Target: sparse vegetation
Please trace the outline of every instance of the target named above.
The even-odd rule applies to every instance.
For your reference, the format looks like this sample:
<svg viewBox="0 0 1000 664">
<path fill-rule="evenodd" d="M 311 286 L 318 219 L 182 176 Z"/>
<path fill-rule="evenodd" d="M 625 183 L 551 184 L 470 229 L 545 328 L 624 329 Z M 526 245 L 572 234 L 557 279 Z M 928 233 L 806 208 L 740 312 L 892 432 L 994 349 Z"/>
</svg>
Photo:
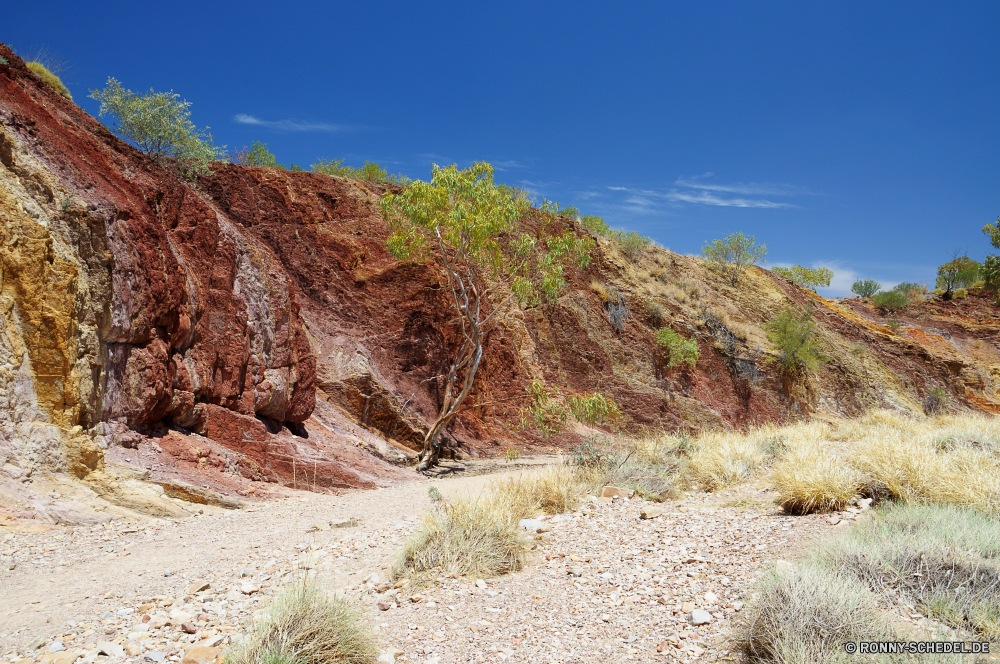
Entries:
<svg viewBox="0 0 1000 664">
<path fill-rule="evenodd" d="M 777 351 L 777 355 L 768 360 L 774 363 L 788 376 L 797 376 L 816 369 L 826 358 L 817 345 L 817 334 L 811 311 L 807 309 L 797 315 L 792 309 L 786 308 L 775 319 L 766 325 L 768 339 Z"/>
<path fill-rule="evenodd" d="M 262 167 L 281 168 L 282 166 L 278 162 L 275 155 L 269 151 L 266 144 L 258 141 L 254 141 L 249 148 L 244 147 L 236 152 L 235 159 L 236 163 L 247 166 Z"/>
<path fill-rule="evenodd" d="M 376 162 L 365 161 L 364 165 L 360 167 L 352 167 L 343 164 L 344 159 L 328 160 L 322 159 L 311 166 L 311 170 L 319 173 L 365 181 L 407 185 L 411 183 L 411 179 L 401 174 L 394 175 L 390 173 Z"/>
<path fill-rule="evenodd" d="M 966 255 L 959 255 L 955 253 L 951 260 L 938 268 L 938 275 L 936 286 L 944 289 L 943 300 L 951 300 L 955 290 L 967 288 L 980 279 L 981 264 L 971 259 Z"/>
<path fill-rule="evenodd" d="M 747 237 L 742 233 L 734 233 L 722 239 L 717 239 L 706 245 L 702 250 L 704 257 L 715 264 L 732 286 L 737 286 L 738 282 L 749 268 L 761 262 L 767 255 L 766 245 L 756 243 L 754 236 Z"/>
<path fill-rule="evenodd" d="M 25 66 L 41 79 L 45 83 L 60 95 L 72 102 L 72 96 L 58 75 L 51 71 L 41 62 L 33 61 L 31 62 L 26 62 Z M 5 60 L 3 64 L 7 64 Z"/>
<path fill-rule="evenodd" d="M 699 355 L 697 341 L 693 338 L 689 340 L 678 334 L 667 326 L 657 331 L 656 340 L 659 345 L 665 348 L 668 356 L 668 368 L 673 368 L 685 364 L 692 368 L 696 366 Z"/>
<path fill-rule="evenodd" d="M 613 231 L 608 235 L 617 243 L 621 251 L 633 262 L 637 261 L 651 241 L 648 237 L 641 235 L 635 231 L 627 232 L 622 229 Z"/>
<path fill-rule="evenodd" d="M 667 313 L 662 304 L 655 300 L 650 299 L 645 301 L 645 305 L 647 315 L 650 321 L 657 325 L 661 325 L 666 321 Z"/>
<path fill-rule="evenodd" d="M 894 290 L 878 292 L 871 299 L 873 305 L 883 311 L 892 313 L 900 311 L 910 305 L 911 301 L 904 293 Z"/>
<path fill-rule="evenodd" d="M 611 231 L 610 227 L 605 223 L 603 218 L 597 216 L 587 215 L 583 215 L 579 220 L 582 227 L 589 232 L 596 235 L 605 236 L 609 235 Z"/>
<path fill-rule="evenodd" d="M 800 286 L 814 290 L 819 287 L 829 287 L 833 276 L 832 270 L 825 268 L 817 268 L 813 269 L 804 267 L 799 265 L 794 265 L 790 268 L 777 267 L 772 268 L 772 272 L 787 278 Z"/>
<path fill-rule="evenodd" d="M 123 88 L 116 79 L 110 77 L 104 90 L 92 90 L 90 97 L 100 102 L 99 116 L 110 115 L 113 119 L 112 130 L 123 139 L 131 141 L 154 159 L 175 158 L 178 165 L 188 177 L 211 173 L 209 164 L 220 159 L 225 147 L 213 146 L 211 135 L 205 130 L 198 130 L 190 120 L 190 103 L 181 99 L 174 92 L 158 93 L 152 90 L 144 96 Z"/>
<path fill-rule="evenodd" d="M 875 280 L 871 279 L 865 279 L 861 280 L 857 280 L 852 284 L 851 291 L 859 296 L 863 298 L 869 298 L 873 296 L 881 290 L 881 284 Z"/>
<path fill-rule="evenodd" d="M 349 599 L 329 595 L 322 591 L 314 578 L 302 578 L 287 585 L 275 599 L 260 621 L 250 627 L 245 639 L 231 649 L 226 658 L 228 664 L 303 664 L 374 664 L 379 653 L 377 638 L 360 610 Z"/>
<path fill-rule="evenodd" d="M 7 65 L 10 63 L 2 56 L 0 56 L 0 65 Z"/>
</svg>

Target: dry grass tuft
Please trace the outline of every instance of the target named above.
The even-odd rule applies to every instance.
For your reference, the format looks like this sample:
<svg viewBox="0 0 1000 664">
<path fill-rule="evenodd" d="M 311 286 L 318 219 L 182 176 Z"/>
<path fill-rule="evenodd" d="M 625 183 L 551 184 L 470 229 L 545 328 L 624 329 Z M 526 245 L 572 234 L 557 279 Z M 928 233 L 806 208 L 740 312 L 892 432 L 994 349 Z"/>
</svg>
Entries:
<svg viewBox="0 0 1000 664">
<path fill-rule="evenodd" d="M 879 611 L 874 597 L 863 584 L 856 579 L 815 566 L 798 566 L 793 570 L 769 573 L 755 588 L 756 599 L 746 609 L 746 621 L 735 634 L 736 643 L 750 661 L 795 664 L 819 664 L 856 661 L 844 651 L 843 642 L 850 641 L 888 640 L 889 628 Z"/>
<path fill-rule="evenodd" d="M 601 445 L 589 443 L 580 446 L 575 450 L 571 463 L 575 474 L 581 485 L 596 493 L 604 486 L 612 485 L 633 490 L 644 499 L 659 502 L 675 498 L 680 494 L 678 483 L 679 460 L 682 453 L 677 439 L 666 438 L 622 441 L 612 445 Z"/>
<path fill-rule="evenodd" d="M 308 662 L 318 664 L 368 664 L 376 662 L 378 654 L 378 642 L 362 613 L 347 599 L 328 595 L 318 588 L 315 579 L 304 578 L 287 586 L 274 600 L 265 618 L 250 629 L 246 639 L 232 649 L 226 657 L 227 664 L 298 664 Z"/>
<path fill-rule="evenodd" d="M 795 514 L 806 514 L 818 511 L 822 512 L 842 510 L 857 493 L 861 484 L 861 473 L 826 452 L 818 441 L 813 440 L 797 444 L 773 466 L 770 477 L 773 486 L 781 495 L 779 503 L 785 511 Z"/>
<path fill-rule="evenodd" d="M 1000 519 L 973 509 L 956 506 L 895 504 L 881 509 L 816 554 L 816 563 L 851 575 L 891 602 L 900 594 L 919 604 L 924 612 L 956 627 L 971 629 L 988 638 L 997 639 L 1000 634 Z"/>
</svg>

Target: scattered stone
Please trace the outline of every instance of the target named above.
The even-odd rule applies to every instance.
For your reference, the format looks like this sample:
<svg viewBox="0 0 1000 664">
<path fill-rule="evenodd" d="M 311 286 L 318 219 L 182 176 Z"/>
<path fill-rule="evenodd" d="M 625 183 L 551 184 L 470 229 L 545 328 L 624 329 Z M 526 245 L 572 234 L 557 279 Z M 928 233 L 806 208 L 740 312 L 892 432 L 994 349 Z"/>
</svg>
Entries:
<svg viewBox="0 0 1000 664">
<path fill-rule="evenodd" d="M 630 490 L 612 486 L 604 486 L 601 492 L 601 498 L 613 498 L 617 497 L 624 498 L 631 498 L 634 492 Z"/>
<path fill-rule="evenodd" d="M 393 602 L 388 601 L 384 600 L 380 600 L 382 601 L 377 602 L 377 608 L 381 611 L 387 611 L 394 606 Z"/>
<path fill-rule="evenodd" d="M 713 621 L 711 614 L 706 611 L 698 609 L 694 609 L 690 613 L 688 617 L 690 623 L 695 626 L 709 624 Z"/>
<path fill-rule="evenodd" d="M 352 517 L 348 519 L 343 519 L 330 522 L 330 528 L 351 528 L 359 526 L 357 519 Z"/>
<path fill-rule="evenodd" d="M 695 605 L 690 602 L 684 602 L 681 606 L 681 611 L 686 614 L 690 614 L 695 609 Z"/>
<path fill-rule="evenodd" d="M 260 591 L 260 586 L 256 584 L 247 582 L 240 585 L 240 592 L 246 595 L 251 595 Z"/>
<path fill-rule="evenodd" d="M 51 653 L 62 651 L 65 647 L 61 641 L 54 641 L 46 650 Z"/>
<path fill-rule="evenodd" d="M 841 518 L 838 514 L 834 514 L 830 516 L 828 520 L 831 525 L 836 525 L 841 522 Z"/>
<path fill-rule="evenodd" d="M 133 641 L 126 644 L 125 651 L 127 655 L 132 657 L 137 656 L 143 653 L 144 649 L 141 645 Z"/>
<path fill-rule="evenodd" d="M 38 659 L 38 664 L 73 664 L 80 656 L 79 654 L 68 651 L 63 651 L 55 653 L 47 653 Z"/>
<path fill-rule="evenodd" d="M 186 590 L 186 594 L 191 595 L 203 591 L 210 589 L 210 584 L 207 580 L 200 579 L 193 582 Z"/>
<path fill-rule="evenodd" d="M 481 589 L 485 589 L 487 586 L 486 582 L 482 579 L 477 579 L 475 583 L 476 587 Z"/>
<path fill-rule="evenodd" d="M 663 513 L 663 508 L 651 506 L 647 506 L 642 509 L 640 516 L 640 518 L 646 520 L 653 519 L 662 515 Z"/>
<path fill-rule="evenodd" d="M 519 522 L 519 527 L 531 532 L 541 532 L 546 525 L 543 521 L 536 519 L 521 519 Z"/>
<path fill-rule="evenodd" d="M 583 576 L 585 571 L 579 567 L 571 567 L 567 569 L 567 572 L 570 576 L 581 577 Z"/>
<path fill-rule="evenodd" d="M 167 657 L 167 653 L 163 651 L 152 651 L 154 652 L 149 652 L 144 655 L 144 659 L 152 662 L 157 663 L 161 662 Z"/>
<path fill-rule="evenodd" d="M 99 654 L 103 654 L 114 659 L 125 658 L 125 650 L 121 645 L 106 641 L 97 642 L 96 649 Z"/>
<path fill-rule="evenodd" d="M 194 634 L 198 632 L 198 627 L 194 623 L 188 622 L 184 622 L 186 623 L 182 623 L 181 628 L 184 632 L 190 634 Z"/>
<path fill-rule="evenodd" d="M 736 601 L 732 603 L 732 605 L 735 611 L 738 612 L 743 608 L 744 604 L 742 601 Z"/>
<path fill-rule="evenodd" d="M 188 649 L 181 660 L 181 664 L 209 664 L 214 661 L 220 652 L 220 648 L 212 647 L 195 646 Z"/>
<path fill-rule="evenodd" d="M 704 596 L 704 600 L 708 606 L 713 606 L 718 602 L 718 597 L 713 591 L 707 591 Z"/>
</svg>

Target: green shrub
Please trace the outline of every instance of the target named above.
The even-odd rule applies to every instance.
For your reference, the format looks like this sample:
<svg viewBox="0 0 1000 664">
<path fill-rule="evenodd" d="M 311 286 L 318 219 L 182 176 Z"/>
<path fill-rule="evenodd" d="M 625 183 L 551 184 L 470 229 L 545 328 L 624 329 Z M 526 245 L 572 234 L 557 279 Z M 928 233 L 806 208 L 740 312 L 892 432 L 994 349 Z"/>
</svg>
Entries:
<svg viewBox="0 0 1000 664">
<path fill-rule="evenodd" d="M 878 308 L 887 312 L 895 312 L 903 309 L 910 304 L 910 298 L 898 291 L 892 290 L 878 293 L 872 297 L 872 303 Z"/>
<path fill-rule="evenodd" d="M 39 77 L 45 83 L 60 95 L 72 102 L 72 97 L 69 91 L 58 76 L 47 68 L 45 65 L 40 62 L 35 61 L 25 63 L 26 67 Z"/>
<path fill-rule="evenodd" d="M 571 205 L 564 208 L 557 210 L 556 214 L 566 216 L 575 219 L 581 215 L 579 209 Z"/>
<path fill-rule="evenodd" d="M 892 291 L 897 292 L 902 294 L 911 300 L 917 300 L 926 291 L 925 287 L 919 284 L 910 282 L 901 282 L 892 288 Z"/>
<path fill-rule="evenodd" d="M 282 168 L 281 164 L 279 164 L 274 154 L 267 149 L 267 144 L 255 140 L 251 145 L 249 149 L 245 147 L 241 150 L 237 151 L 235 158 L 236 162 L 242 165 L 248 166 L 261 167 Z"/>
<path fill-rule="evenodd" d="M 851 287 L 851 291 L 863 298 L 869 298 L 876 294 L 881 288 L 881 284 L 873 279 L 866 279 L 862 280 L 856 280 Z"/>
<path fill-rule="evenodd" d="M 652 322 L 657 325 L 662 325 L 666 319 L 667 313 L 663 306 L 655 300 L 646 300 L 645 304 L 647 315 Z"/>
<path fill-rule="evenodd" d="M 772 357 L 767 361 L 776 363 L 786 375 L 799 375 L 807 371 L 814 370 L 827 359 L 818 348 L 816 330 L 811 311 L 807 309 L 798 315 L 790 308 L 786 308 L 772 321 L 765 326 L 768 338 L 779 355 Z"/>
<path fill-rule="evenodd" d="M 641 235 L 634 231 L 627 232 L 622 229 L 611 232 L 610 236 L 616 241 L 620 249 L 628 258 L 634 262 L 641 256 L 644 250 L 651 242 L 650 238 Z"/>
<path fill-rule="evenodd" d="M 593 425 L 613 420 L 620 416 L 621 412 L 613 398 L 605 396 L 600 392 L 570 396 L 567 400 L 568 408 L 576 420 L 587 425 Z"/>
<path fill-rule="evenodd" d="M 984 283 L 983 288 L 996 299 L 1000 297 L 1000 256 L 990 255 L 984 261 L 982 265 L 982 275 Z"/>
<path fill-rule="evenodd" d="M 211 135 L 204 130 L 198 130 L 190 120 L 190 103 L 181 99 L 174 93 L 158 93 L 152 90 L 148 94 L 140 95 L 124 89 L 116 79 L 110 77 L 104 90 L 92 90 L 89 96 L 100 102 L 99 116 L 109 115 L 113 117 L 112 131 L 122 138 L 132 142 L 153 158 L 172 157 L 177 159 L 178 164 L 188 177 L 211 173 L 209 164 L 220 159 L 224 148 L 213 146 Z"/>
<path fill-rule="evenodd" d="M 229 664 L 374 664 L 379 653 L 378 640 L 368 624 L 363 613 L 349 599 L 328 595 L 320 590 L 315 580 L 304 579 L 288 585 L 275 599 L 260 621 L 250 627 L 245 638 L 230 650 L 225 660 Z"/>
<path fill-rule="evenodd" d="M 953 291 L 953 299 L 959 300 L 967 298 L 968 292 L 966 288 L 959 288 Z"/>
<path fill-rule="evenodd" d="M 818 287 L 829 287 L 833 276 L 832 270 L 825 268 L 810 269 L 799 265 L 795 265 L 790 268 L 776 267 L 771 270 L 773 272 L 782 276 L 801 286 L 814 290 Z"/>
<path fill-rule="evenodd" d="M 927 395 L 924 400 L 923 407 L 925 414 L 929 415 L 937 415 L 947 411 L 950 400 L 950 395 L 943 389 L 939 387 L 934 387 L 929 390 Z"/>
<path fill-rule="evenodd" d="M 321 160 L 311 166 L 312 171 L 324 174 L 372 182 L 379 182 L 406 185 L 412 181 L 403 174 L 393 175 L 377 163 L 366 160 L 363 166 L 357 168 L 343 165 L 343 159 L 329 160 Z"/>
<path fill-rule="evenodd" d="M 4 57 L 0 56 L 0 65 L 7 65 L 10 63 Z"/>
<path fill-rule="evenodd" d="M 657 343 L 666 349 L 669 357 L 668 368 L 673 368 L 685 364 L 695 368 L 699 355 L 697 340 L 693 338 L 689 340 L 678 334 L 668 327 L 664 327 L 657 332 L 656 339 Z"/>
<path fill-rule="evenodd" d="M 715 264 L 735 288 L 739 280 L 748 269 L 760 262 L 767 256 L 766 244 L 756 244 L 754 236 L 747 237 L 741 233 L 734 233 L 722 239 L 717 239 L 706 245 L 702 250 L 704 257 Z"/>
<path fill-rule="evenodd" d="M 587 215 L 580 217 L 580 222 L 584 229 L 593 234 L 597 235 L 606 236 L 611 233 L 610 227 L 605 223 L 603 218 L 596 216 Z"/>
</svg>

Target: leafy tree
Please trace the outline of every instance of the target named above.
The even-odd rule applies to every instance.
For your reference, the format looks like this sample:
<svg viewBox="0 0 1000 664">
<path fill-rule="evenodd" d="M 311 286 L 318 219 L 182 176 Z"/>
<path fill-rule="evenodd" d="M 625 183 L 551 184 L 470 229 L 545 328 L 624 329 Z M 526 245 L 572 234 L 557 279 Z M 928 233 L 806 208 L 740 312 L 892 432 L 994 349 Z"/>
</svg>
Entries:
<svg viewBox="0 0 1000 664">
<path fill-rule="evenodd" d="M 695 367 L 699 356 L 697 341 L 693 338 L 689 340 L 678 334 L 667 326 L 657 331 L 656 336 L 657 343 L 666 348 L 669 357 L 668 368 L 673 368 L 687 363 L 690 367 Z"/>
<path fill-rule="evenodd" d="M 767 255 L 766 245 L 756 243 L 753 236 L 747 237 L 741 233 L 733 233 L 725 238 L 714 240 L 703 248 L 702 252 L 706 259 L 716 263 L 722 273 L 730 282 L 732 286 L 736 286 L 739 280 L 748 269 L 762 261 Z"/>
<path fill-rule="evenodd" d="M 641 255 L 643 251 L 651 242 L 650 238 L 642 235 L 634 231 L 627 232 L 623 229 L 611 231 L 610 235 L 618 244 L 623 253 L 632 261 L 636 261 Z"/>
<path fill-rule="evenodd" d="M 952 260 L 942 265 L 938 269 L 937 287 L 946 290 L 942 298 L 946 300 L 951 299 L 953 291 L 958 288 L 967 288 L 979 280 L 981 264 L 965 255 L 953 255 Z"/>
<path fill-rule="evenodd" d="M 385 192 L 379 204 L 391 231 L 386 245 L 397 259 L 418 261 L 433 258 L 442 269 L 452 310 L 456 316 L 459 334 L 449 370 L 445 376 L 440 410 L 425 436 L 419 468 L 425 470 L 438 461 L 440 433 L 461 412 L 487 404 L 463 405 L 473 388 L 483 352 L 484 339 L 515 302 L 530 305 L 554 299 L 563 284 L 563 264 L 569 260 L 581 265 L 588 263 L 593 240 L 576 238 L 570 233 L 540 239 L 519 230 L 518 222 L 529 210 L 528 201 L 514 198 L 493 183 L 493 167 L 481 162 L 461 171 L 455 165 L 444 168 L 433 167 L 431 182 L 414 181 L 400 193 Z M 542 211 L 542 227 L 548 227 L 551 219 Z M 540 399 L 530 392 L 522 397 Z"/>
<path fill-rule="evenodd" d="M 982 228 L 983 232 L 989 236 L 993 247 L 1000 249 L 1000 216 L 994 224 L 988 224 Z"/>
<path fill-rule="evenodd" d="M 211 173 L 209 164 L 222 158 L 224 147 L 213 146 L 211 135 L 206 130 L 198 130 L 190 120 L 190 103 L 181 99 L 174 92 L 158 93 L 152 90 L 144 96 L 123 88 L 117 79 L 109 78 L 104 89 L 91 91 L 90 97 L 100 102 L 99 116 L 110 115 L 113 119 L 111 129 L 122 138 L 133 143 L 153 158 L 174 157 L 188 177 Z"/>
<path fill-rule="evenodd" d="M 778 267 L 773 268 L 772 272 L 787 278 L 800 286 L 814 290 L 818 287 L 828 287 L 833 277 L 833 271 L 827 268 L 821 268 L 811 269 L 798 265 L 794 265 L 790 268 Z"/>
<path fill-rule="evenodd" d="M 245 146 L 242 150 L 237 151 L 236 158 L 237 163 L 248 166 L 261 167 L 283 168 L 278 162 L 275 155 L 269 151 L 266 144 L 258 141 L 254 141 L 248 150 Z"/>
<path fill-rule="evenodd" d="M 814 370 L 827 359 L 818 347 L 816 330 L 811 311 L 807 309 L 800 314 L 796 314 L 791 308 L 787 308 L 765 326 L 768 339 L 778 353 L 776 357 L 771 357 L 768 361 L 777 364 L 786 375 L 793 376 Z"/>
<path fill-rule="evenodd" d="M 987 293 L 993 295 L 994 301 L 1000 303 L 1000 256 L 990 255 L 984 261 L 982 265 L 981 275 L 984 281 L 984 287 Z"/>
<path fill-rule="evenodd" d="M 557 210 L 557 214 L 570 217 L 575 219 L 581 215 L 579 209 L 571 205 Z"/>
<path fill-rule="evenodd" d="M 851 287 L 851 291 L 863 298 L 869 298 L 875 295 L 881 288 L 881 284 L 873 279 L 866 279 L 862 280 L 856 280 Z"/>
</svg>

